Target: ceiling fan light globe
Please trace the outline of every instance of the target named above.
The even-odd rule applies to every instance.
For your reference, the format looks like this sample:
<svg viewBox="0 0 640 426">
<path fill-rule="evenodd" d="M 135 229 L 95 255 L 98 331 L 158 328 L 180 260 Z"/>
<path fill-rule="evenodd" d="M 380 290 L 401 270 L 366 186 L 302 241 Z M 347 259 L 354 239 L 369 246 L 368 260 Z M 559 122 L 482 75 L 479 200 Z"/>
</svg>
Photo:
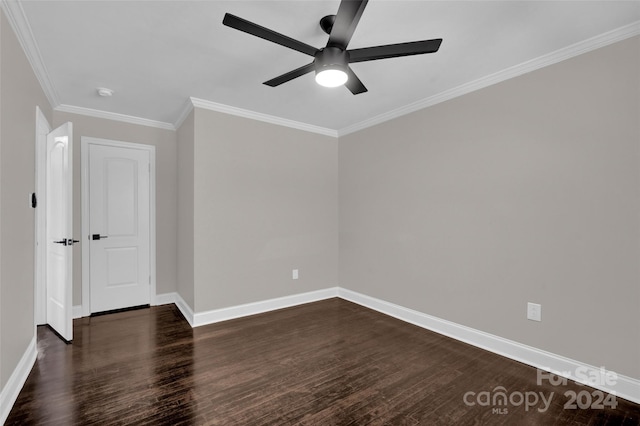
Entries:
<svg viewBox="0 0 640 426">
<path fill-rule="evenodd" d="M 317 73 L 315 78 L 317 83 L 325 87 L 336 87 L 344 85 L 347 81 L 348 77 L 347 73 L 342 70 L 338 69 L 334 69 L 328 68 L 329 69 L 324 69 L 318 72 Z"/>
</svg>

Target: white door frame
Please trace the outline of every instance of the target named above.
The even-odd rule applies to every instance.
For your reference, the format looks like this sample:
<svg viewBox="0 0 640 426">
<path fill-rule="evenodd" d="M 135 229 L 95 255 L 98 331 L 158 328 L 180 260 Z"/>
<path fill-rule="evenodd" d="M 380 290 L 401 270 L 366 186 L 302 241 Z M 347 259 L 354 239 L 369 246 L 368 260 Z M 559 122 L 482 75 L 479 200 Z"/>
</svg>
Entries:
<svg viewBox="0 0 640 426">
<path fill-rule="evenodd" d="M 46 118 L 40 108 L 36 105 L 36 130 L 35 145 L 36 161 L 35 174 L 37 205 L 35 213 L 35 266 L 34 270 L 35 292 L 35 325 L 41 325 L 46 324 L 46 243 L 46 156 L 46 148 L 47 136 L 52 130 Z"/>
<path fill-rule="evenodd" d="M 82 317 L 91 315 L 90 300 L 90 264 L 89 239 L 90 235 L 89 222 L 89 145 L 99 145 L 140 150 L 148 151 L 150 160 L 150 219 L 150 273 L 151 277 L 150 290 L 150 305 L 156 305 L 156 189 L 155 146 L 135 143 L 124 142 L 83 136 L 81 140 L 81 169 L 82 237 Z"/>
</svg>

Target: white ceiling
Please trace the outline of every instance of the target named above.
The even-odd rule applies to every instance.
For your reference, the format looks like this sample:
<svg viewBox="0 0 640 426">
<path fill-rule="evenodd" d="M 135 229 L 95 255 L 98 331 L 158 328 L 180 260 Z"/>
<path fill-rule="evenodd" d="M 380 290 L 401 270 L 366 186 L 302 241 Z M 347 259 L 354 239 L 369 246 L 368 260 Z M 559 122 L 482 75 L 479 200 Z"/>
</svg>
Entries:
<svg viewBox="0 0 640 426">
<path fill-rule="evenodd" d="M 275 88 L 264 86 L 262 82 L 310 62 L 308 56 L 221 25 L 226 11 L 317 47 L 325 46 L 328 37 L 317 24 L 324 15 L 336 13 L 340 0 L 312 1 L 23 1 L 3 0 L 23 15 L 22 39 L 30 46 L 32 64 L 41 74 L 50 98 L 60 108 L 77 107 L 174 124 L 179 121 L 191 97 L 244 111 L 267 115 L 336 131 L 353 128 L 381 117 L 399 114 L 412 106 L 426 105 L 466 89 L 489 84 L 500 76 L 515 75 L 564 57 L 558 51 L 574 54 L 610 40 L 640 33 L 640 1 L 408 1 L 370 0 L 349 47 L 354 48 L 435 38 L 444 38 L 439 53 L 352 64 L 353 69 L 370 91 L 354 96 L 344 87 L 329 89 L 317 85 L 311 73 Z M 116 91 L 112 98 L 98 97 L 96 87 L 106 87 Z"/>
</svg>

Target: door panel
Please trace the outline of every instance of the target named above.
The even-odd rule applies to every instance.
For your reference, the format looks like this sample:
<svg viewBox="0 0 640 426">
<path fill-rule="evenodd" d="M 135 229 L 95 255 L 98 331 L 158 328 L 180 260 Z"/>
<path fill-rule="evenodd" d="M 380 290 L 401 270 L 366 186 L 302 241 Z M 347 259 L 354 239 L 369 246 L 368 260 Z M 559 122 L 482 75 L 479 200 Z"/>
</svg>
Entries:
<svg viewBox="0 0 640 426">
<path fill-rule="evenodd" d="M 107 222 L 106 227 L 110 235 L 116 237 L 134 237 L 138 233 L 137 210 L 137 163 L 129 159 L 111 159 L 105 162 L 106 186 L 106 206 L 107 210 L 105 218 Z"/>
<path fill-rule="evenodd" d="M 150 157 L 149 151 L 94 144 L 89 146 L 89 186 L 90 270 L 90 304 L 92 313 L 146 304 L 150 303 Z"/>
<path fill-rule="evenodd" d="M 72 202 L 72 152 L 71 148 L 72 132 L 72 123 L 66 123 L 48 134 L 47 139 L 46 172 L 46 287 L 47 294 L 46 301 L 46 311 L 47 323 L 63 338 L 68 341 L 73 340 L 72 313 Z"/>
<path fill-rule="evenodd" d="M 106 269 L 107 273 L 106 282 L 106 287 L 111 287 L 127 285 L 135 285 L 138 280 L 138 270 L 136 262 L 139 256 L 137 247 L 119 247 L 105 249 L 107 265 Z"/>
</svg>

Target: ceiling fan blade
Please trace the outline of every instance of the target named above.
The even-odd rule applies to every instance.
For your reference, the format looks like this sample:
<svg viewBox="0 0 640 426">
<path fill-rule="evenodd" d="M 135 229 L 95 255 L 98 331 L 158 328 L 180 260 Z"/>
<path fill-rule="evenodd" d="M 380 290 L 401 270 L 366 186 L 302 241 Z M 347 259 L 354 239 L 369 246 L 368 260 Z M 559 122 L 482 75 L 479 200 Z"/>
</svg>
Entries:
<svg viewBox="0 0 640 426">
<path fill-rule="evenodd" d="M 372 47 L 349 50 L 349 62 L 352 63 L 405 56 L 432 53 L 437 52 L 443 39 L 428 40 L 395 44 Z"/>
<path fill-rule="evenodd" d="M 345 50 L 350 41 L 366 6 L 368 0 L 342 0 L 339 7 L 330 35 L 327 47 L 338 47 Z"/>
<path fill-rule="evenodd" d="M 263 83 L 264 84 L 269 86 L 274 87 L 287 82 L 301 76 L 314 70 L 314 62 L 306 65 L 284 74 Z"/>
<path fill-rule="evenodd" d="M 347 71 L 348 79 L 345 86 L 355 95 L 369 91 L 367 89 L 359 79 L 350 67 L 347 67 Z"/>
<path fill-rule="evenodd" d="M 231 14 L 226 13 L 223 20 L 223 24 L 227 26 L 247 33 L 272 42 L 314 57 L 318 50 L 314 47 L 256 24 Z"/>
</svg>

